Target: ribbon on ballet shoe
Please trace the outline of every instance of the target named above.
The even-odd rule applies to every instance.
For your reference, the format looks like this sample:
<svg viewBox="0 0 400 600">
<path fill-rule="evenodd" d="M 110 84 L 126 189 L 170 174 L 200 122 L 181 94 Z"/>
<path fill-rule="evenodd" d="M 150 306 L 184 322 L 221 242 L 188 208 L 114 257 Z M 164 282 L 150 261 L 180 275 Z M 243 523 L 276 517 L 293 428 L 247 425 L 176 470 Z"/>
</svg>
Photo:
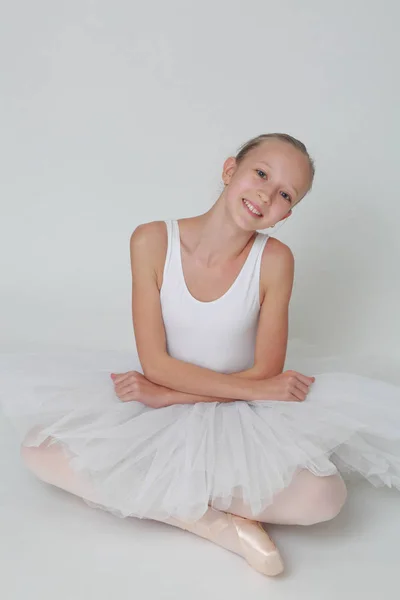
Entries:
<svg viewBox="0 0 400 600">
<path fill-rule="evenodd" d="M 228 513 L 229 518 L 235 528 L 243 549 L 243 556 L 252 567 L 263 574 L 269 576 L 275 576 L 283 572 L 284 568 L 283 562 L 279 552 L 273 541 L 264 529 L 260 522 L 253 521 Z"/>
</svg>

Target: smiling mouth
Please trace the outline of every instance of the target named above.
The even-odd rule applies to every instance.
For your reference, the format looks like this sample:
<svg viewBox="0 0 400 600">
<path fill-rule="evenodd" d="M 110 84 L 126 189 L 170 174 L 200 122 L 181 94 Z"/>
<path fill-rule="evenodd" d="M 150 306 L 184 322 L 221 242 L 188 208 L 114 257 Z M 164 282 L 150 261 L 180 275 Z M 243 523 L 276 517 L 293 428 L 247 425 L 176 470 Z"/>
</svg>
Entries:
<svg viewBox="0 0 400 600">
<path fill-rule="evenodd" d="M 246 199 L 244 198 L 243 197 L 242 201 L 247 208 L 254 216 L 259 218 L 263 216 L 261 212 Z"/>
</svg>

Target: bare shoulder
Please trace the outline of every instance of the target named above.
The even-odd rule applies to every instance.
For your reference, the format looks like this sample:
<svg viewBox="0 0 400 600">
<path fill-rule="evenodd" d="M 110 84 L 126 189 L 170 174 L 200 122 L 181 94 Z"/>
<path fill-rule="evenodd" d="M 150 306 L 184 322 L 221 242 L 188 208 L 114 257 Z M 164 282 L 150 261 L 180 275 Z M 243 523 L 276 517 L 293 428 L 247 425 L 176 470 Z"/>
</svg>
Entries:
<svg viewBox="0 0 400 600">
<path fill-rule="evenodd" d="M 292 251 L 288 245 L 277 239 L 273 237 L 270 237 L 265 245 L 263 253 L 262 262 L 269 262 L 271 267 L 274 263 L 278 263 L 281 267 L 285 264 L 294 264 L 294 256 Z"/>
<path fill-rule="evenodd" d="M 167 252 L 168 238 L 166 225 L 164 221 L 153 221 L 147 223 L 141 224 L 135 228 L 130 237 L 130 247 L 131 265 L 132 269 L 144 268 L 149 269 L 156 275 L 157 283 L 161 285 L 163 269 Z"/>
<path fill-rule="evenodd" d="M 130 245 L 134 248 L 140 248 L 144 246 L 147 248 L 150 246 L 154 248 L 155 246 L 162 245 L 167 243 L 167 233 L 165 221 L 153 221 L 151 222 L 141 224 L 136 227 L 130 237 Z"/>
<path fill-rule="evenodd" d="M 265 245 L 261 263 L 261 271 L 260 276 L 262 288 L 266 291 L 269 286 L 275 284 L 287 286 L 291 288 L 293 283 L 294 275 L 294 269 L 295 261 L 293 253 L 289 246 L 274 237 L 270 237 Z"/>
</svg>

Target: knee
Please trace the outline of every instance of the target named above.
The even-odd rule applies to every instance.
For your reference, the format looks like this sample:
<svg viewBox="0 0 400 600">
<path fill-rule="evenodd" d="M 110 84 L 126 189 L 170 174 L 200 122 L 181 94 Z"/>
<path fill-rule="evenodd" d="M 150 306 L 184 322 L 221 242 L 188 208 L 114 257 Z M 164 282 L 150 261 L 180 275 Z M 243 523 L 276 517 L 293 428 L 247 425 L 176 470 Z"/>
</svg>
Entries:
<svg viewBox="0 0 400 600">
<path fill-rule="evenodd" d="M 48 481 L 48 477 L 46 477 L 46 467 L 49 460 L 49 451 L 47 447 L 49 439 L 38 446 L 31 446 L 27 445 L 30 439 L 29 434 L 20 446 L 20 455 L 23 463 L 30 471 L 40 479 L 46 482 Z"/>
<path fill-rule="evenodd" d="M 23 463 L 29 470 L 40 478 L 40 470 L 41 456 L 42 450 L 38 447 L 33 447 L 27 446 L 22 443 L 20 447 L 20 455 Z"/>
<path fill-rule="evenodd" d="M 48 437 L 38 446 L 28 446 L 29 440 L 25 439 L 20 448 L 20 452 L 22 460 L 26 467 L 39 479 L 45 483 L 55 486 L 76 495 L 96 502 L 94 490 L 91 483 L 88 479 L 72 469 L 70 463 L 71 454 L 64 452 L 63 447 L 58 444 L 52 437 Z"/>
<path fill-rule="evenodd" d="M 309 525 L 330 520 L 337 516 L 346 502 L 347 494 L 346 486 L 343 480 L 339 474 L 329 476 L 321 477 L 316 476 L 309 491 L 310 495 L 308 499 L 308 504 L 307 509 L 299 520 L 299 524 L 304 525 Z"/>
</svg>

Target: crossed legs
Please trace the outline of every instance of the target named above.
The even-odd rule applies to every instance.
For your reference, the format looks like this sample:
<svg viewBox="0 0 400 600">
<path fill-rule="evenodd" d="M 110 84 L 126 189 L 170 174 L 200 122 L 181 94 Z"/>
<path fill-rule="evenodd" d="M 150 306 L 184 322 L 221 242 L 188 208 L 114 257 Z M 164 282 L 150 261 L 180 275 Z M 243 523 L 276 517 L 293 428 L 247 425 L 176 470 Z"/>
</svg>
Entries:
<svg viewBox="0 0 400 600">
<path fill-rule="evenodd" d="M 192 532 L 244 557 L 257 570 L 267 575 L 275 575 L 283 571 L 283 565 L 278 550 L 266 531 L 261 526 L 259 522 L 283 524 L 309 525 L 334 518 L 340 511 L 346 499 L 346 486 L 339 474 L 323 477 L 317 477 L 307 470 L 301 470 L 293 478 L 290 484 L 283 490 L 277 494 L 272 504 L 256 516 L 252 515 L 248 506 L 242 500 L 234 499 L 228 509 L 218 510 L 219 500 L 213 502 L 203 517 L 193 523 L 171 518 L 163 521 Z M 38 447 L 21 446 L 21 456 L 24 463 L 33 474 L 43 481 L 65 490 L 80 497 L 96 502 L 96 497 L 89 483 L 79 474 L 73 472 L 69 465 L 68 458 L 57 443 L 50 444 L 52 439 L 48 438 Z"/>
</svg>

